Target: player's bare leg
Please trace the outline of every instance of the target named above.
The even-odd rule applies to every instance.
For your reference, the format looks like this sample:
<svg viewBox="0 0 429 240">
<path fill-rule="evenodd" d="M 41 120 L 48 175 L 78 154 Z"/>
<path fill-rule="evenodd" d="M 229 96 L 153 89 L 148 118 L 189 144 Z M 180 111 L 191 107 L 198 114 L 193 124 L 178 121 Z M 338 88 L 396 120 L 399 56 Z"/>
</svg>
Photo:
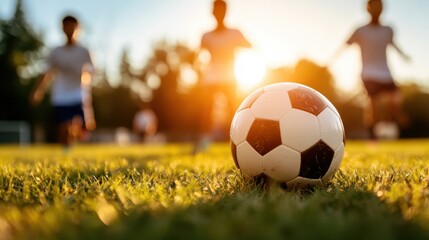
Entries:
<svg viewBox="0 0 429 240">
<path fill-rule="evenodd" d="M 81 117 L 82 116 L 74 116 L 69 126 L 69 133 L 68 131 L 69 137 L 69 144 L 76 141 L 80 139 L 83 133 L 83 121 Z"/>
<path fill-rule="evenodd" d="M 409 120 L 407 116 L 404 112 L 402 107 L 403 99 L 402 93 L 399 91 L 395 91 L 389 95 L 389 111 L 391 115 L 392 120 L 396 122 L 399 126 L 404 127 L 408 126 L 409 122 Z"/>
<path fill-rule="evenodd" d="M 193 147 L 192 154 L 194 155 L 201 152 L 205 150 L 211 142 L 212 127 L 213 123 L 212 119 L 212 115 L 214 103 L 214 94 L 212 88 L 207 88 L 200 91 L 205 94 L 200 98 L 201 103 L 201 107 L 199 113 L 199 136 Z"/>
<path fill-rule="evenodd" d="M 364 125 L 369 131 L 370 137 L 371 139 L 375 139 L 375 137 L 373 129 L 376 122 L 375 110 L 378 102 L 377 97 L 369 97 L 368 102 L 365 107 L 363 113 L 363 121 Z"/>
<path fill-rule="evenodd" d="M 68 122 L 63 122 L 59 124 L 58 129 L 58 142 L 64 146 L 68 146 L 70 144 L 69 137 L 69 130 L 71 123 L 70 121 L 66 121 Z"/>
</svg>

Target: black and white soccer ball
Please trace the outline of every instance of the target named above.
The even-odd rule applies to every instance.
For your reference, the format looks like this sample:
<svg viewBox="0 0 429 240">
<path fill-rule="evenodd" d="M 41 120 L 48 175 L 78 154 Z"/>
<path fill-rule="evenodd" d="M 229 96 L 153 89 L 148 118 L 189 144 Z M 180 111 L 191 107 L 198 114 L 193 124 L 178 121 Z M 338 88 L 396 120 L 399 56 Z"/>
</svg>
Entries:
<svg viewBox="0 0 429 240">
<path fill-rule="evenodd" d="M 231 139 L 231 150 L 236 167 L 246 176 L 253 177 L 264 175 L 281 182 L 285 183 L 289 186 L 297 186 L 320 185 L 329 181 L 338 169 L 344 155 L 345 137 L 344 127 L 339 113 L 329 100 L 320 93 L 313 89 L 303 85 L 294 83 L 279 83 L 266 86 L 255 91 L 244 100 L 236 112 L 232 122 L 230 135 Z"/>
</svg>

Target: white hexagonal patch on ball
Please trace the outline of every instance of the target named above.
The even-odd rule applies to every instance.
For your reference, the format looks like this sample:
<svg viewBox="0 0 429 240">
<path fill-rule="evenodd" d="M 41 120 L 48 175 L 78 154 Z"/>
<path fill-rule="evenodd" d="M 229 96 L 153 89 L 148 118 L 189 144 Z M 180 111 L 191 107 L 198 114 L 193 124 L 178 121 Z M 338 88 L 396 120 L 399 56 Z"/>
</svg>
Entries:
<svg viewBox="0 0 429 240">
<path fill-rule="evenodd" d="M 238 145 L 236 150 L 237 158 L 238 165 L 240 166 L 240 170 L 246 175 L 250 177 L 254 177 L 259 175 L 263 173 L 263 168 L 262 157 L 249 143 L 245 142 L 244 142 L 239 145 Z"/>
<path fill-rule="evenodd" d="M 283 145 L 284 144 L 300 152 L 304 151 L 312 146 L 317 143 L 320 139 L 320 132 L 318 120 L 316 116 L 307 112 L 301 110 L 295 109 L 291 109 L 280 121 L 281 133 Z"/>
<path fill-rule="evenodd" d="M 286 91 L 269 91 L 263 93 L 253 104 L 251 107 L 252 112 L 253 112 L 255 117 L 264 119 L 273 120 L 279 120 L 291 108 L 291 104 L 288 96 Z"/>
<path fill-rule="evenodd" d="M 299 175 L 301 159 L 301 154 L 294 150 L 282 145 L 276 148 L 263 157 L 263 161 L 264 173 L 270 177 L 274 179 L 279 181 L 286 182 L 291 180 L 295 178 Z"/>
</svg>

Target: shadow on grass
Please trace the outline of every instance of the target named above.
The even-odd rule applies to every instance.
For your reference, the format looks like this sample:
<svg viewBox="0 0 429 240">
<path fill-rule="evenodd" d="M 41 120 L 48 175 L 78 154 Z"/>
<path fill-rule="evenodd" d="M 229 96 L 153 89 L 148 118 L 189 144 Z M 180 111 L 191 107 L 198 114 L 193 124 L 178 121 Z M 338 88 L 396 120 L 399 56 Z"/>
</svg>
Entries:
<svg viewBox="0 0 429 240">
<path fill-rule="evenodd" d="M 69 225 L 54 237 L 61 239 L 85 238 L 120 239 L 260 239 L 425 239 L 429 239 L 429 233 L 414 220 L 405 220 L 399 210 L 393 209 L 382 202 L 372 193 L 356 190 L 352 188 L 341 190 L 329 187 L 312 191 L 286 191 L 278 186 L 267 191 L 255 188 L 245 192 L 239 192 L 230 196 L 207 202 L 200 203 L 186 207 L 167 208 L 154 211 L 140 210 L 138 207 L 121 216 L 109 226 L 98 224 L 87 225 L 83 222 Z M 92 215 L 90 221 L 97 221 L 97 216 Z"/>
</svg>

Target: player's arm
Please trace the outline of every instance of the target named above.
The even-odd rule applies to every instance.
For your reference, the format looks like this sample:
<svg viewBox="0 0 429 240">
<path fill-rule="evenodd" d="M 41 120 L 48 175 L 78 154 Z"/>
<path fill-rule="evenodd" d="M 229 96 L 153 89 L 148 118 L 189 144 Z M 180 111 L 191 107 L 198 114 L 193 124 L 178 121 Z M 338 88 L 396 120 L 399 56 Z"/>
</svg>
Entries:
<svg viewBox="0 0 429 240">
<path fill-rule="evenodd" d="M 81 81 L 81 85 L 83 92 L 82 102 L 86 127 L 89 130 L 93 130 L 96 128 L 96 124 L 92 104 L 92 95 L 91 90 L 93 74 L 93 67 L 91 62 L 87 62 L 89 63 L 83 65 L 82 70 Z"/>
<path fill-rule="evenodd" d="M 251 44 L 240 31 L 237 30 L 238 34 L 239 43 L 238 45 L 243 48 L 251 48 L 252 46 Z"/>
<path fill-rule="evenodd" d="M 54 71 L 51 70 L 44 73 L 43 73 L 36 84 L 34 89 L 31 94 L 30 98 L 30 102 L 34 105 L 38 105 L 42 100 L 45 94 L 47 87 L 52 79 L 53 79 Z"/>
<path fill-rule="evenodd" d="M 34 105 L 38 105 L 42 100 L 45 94 L 46 90 L 53 78 L 56 72 L 56 67 L 55 60 L 53 52 L 51 52 L 49 56 L 48 56 L 46 60 L 46 64 L 44 72 L 35 85 L 34 89 L 31 94 L 30 97 L 30 102 Z"/>
<path fill-rule="evenodd" d="M 245 38 L 244 39 L 244 35 L 243 38 L 242 42 L 240 46 L 243 48 L 251 48 L 252 46 L 250 42 Z"/>
<path fill-rule="evenodd" d="M 328 60 L 326 64 L 327 67 L 331 66 L 349 46 L 355 43 L 358 43 L 359 33 L 359 29 L 355 31 L 345 43 L 340 46 Z"/>
<path fill-rule="evenodd" d="M 411 61 L 411 59 L 409 55 L 408 55 L 400 48 L 398 46 L 395 42 L 391 41 L 393 42 L 391 43 L 394 48 L 403 58 L 404 59 L 407 61 Z"/>
<path fill-rule="evenodd" d="M 399 47 L 396 43 L 394 35 L 394 32 L 392 28 L 390 27 L 388 27 L 389 30 L 391 35 L 390 42 L 390 43 L 393 47 L 401 56 L 402 57 L 407 61 L 410 61 L 411 60 L 409 56 L 400 48 Z"/>
<path fill-rule="evenodd" d="M 57 66 L 56 61 L 54 55 L 55 50 L 50 53 L 46 59 L 44 72 L 40 77 L 37 82 L 31 94 L 30 98 L 30 102 L 34 105 L 36 105 L 40 103 L 45 95 L 46 90 L 57 72 Z"/>
<path fill-rule="evenodd" d="M 209 52 L 208 42 L 206 34 L 204 34 L 201 39 L 200 45 L 198 49 L 196 51 L 196 55 L 198 60 L 197 63 L 199 65 L 198 67 L 200 70 L 205 68 L 206 64 L 208 63 L 207 60 L 208 60 L 206 56 L 211 54 Z"/>
<path fill-rule="evenodd" d="M 331 66 L 341 55 L 347 48 L 350 44 L 346 43 L 347 44 L 342 44 L 342 46 L 336 50 L 334 54 L 329 58 L 326 64 L 326 66 Z"/>
<path fill-rule="evenodd" d="M 204 34 L 201 39 L 200 46 L 198 50 L 198 51 L 202 51 L 203 49 L 207 49 L 207 38 L 206 34 Z"/>
</svg>

